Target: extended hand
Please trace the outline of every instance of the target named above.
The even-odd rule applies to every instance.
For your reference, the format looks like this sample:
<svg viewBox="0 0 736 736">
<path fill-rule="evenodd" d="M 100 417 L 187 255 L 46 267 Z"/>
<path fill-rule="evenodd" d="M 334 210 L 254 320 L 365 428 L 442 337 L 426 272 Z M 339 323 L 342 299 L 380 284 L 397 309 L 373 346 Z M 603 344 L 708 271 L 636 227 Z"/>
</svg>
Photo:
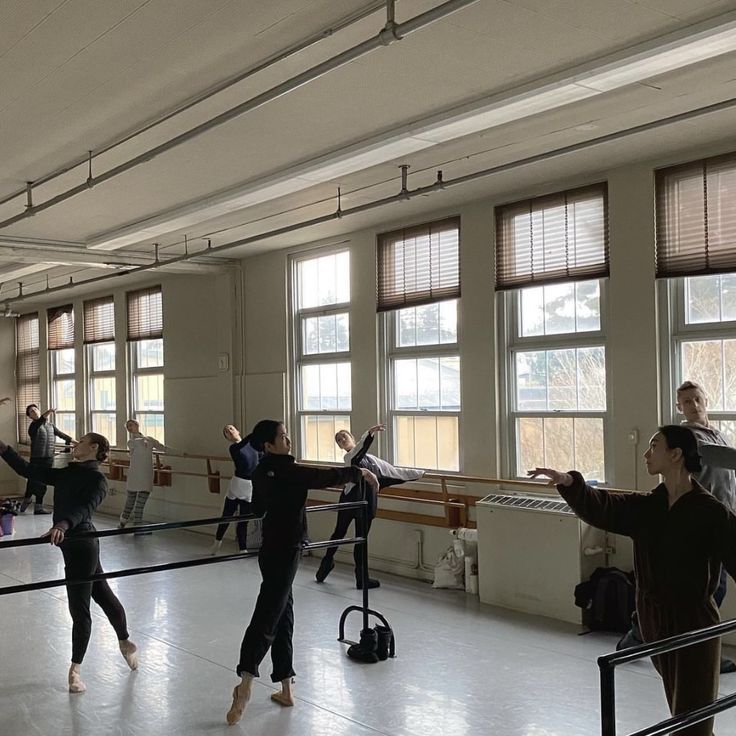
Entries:
<svg viewBox="0 0 736 736">
<path fill-rule="evenodd" d="M 360 468 L 364 480 L 377 494 L 379 490 L 379 483 L 377 478 L 375 474 L 364 468 Z"/>
<path fill-rule="evenodd" d="M 51 544 L 59 546 L 64 540 L 64 532 L 61 528 L 54 526 L 49 529 L 49 531 L 42 535 L 41 538 L 45 538 L 48 537 Z"/>
<path fill-rule="evenodd" d="M 11 399 L 10 397 L 6 397 L 4 398 L 0 398 L 0 406 L 5 405 L 3 404 L 8 403 L 12 400 Z"/>
<path fill-rule="evenodd" d="M 543 477 L 549 478 L 547 485 L 552 486 L 560 485 L 565 486 L 570 486 L 574 480 L 569 473 L 562 472 L 548 468 L 537 468 L 527 471 L 527 475 L 532 479 Z"/>
<path fill-rule="evenodd" d="M 378 424 L 368 429 L 368 434 L 372 435 L 376 433 L 376 432 L 380 432 L 385 431 L 385 424 Z"/>
<path fill-rule="evenodd" d="M 8 446 L 1 440 L 0 441 L 0 453 L 4 453 Z"/>
</svg>

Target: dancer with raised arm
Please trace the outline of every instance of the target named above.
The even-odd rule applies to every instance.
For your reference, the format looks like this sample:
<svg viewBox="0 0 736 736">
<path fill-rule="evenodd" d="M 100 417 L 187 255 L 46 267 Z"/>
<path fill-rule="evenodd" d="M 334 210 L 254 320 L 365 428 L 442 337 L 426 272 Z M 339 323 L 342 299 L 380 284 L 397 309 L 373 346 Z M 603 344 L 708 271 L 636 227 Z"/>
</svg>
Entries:
<svg viewBox="0 0 736 736">
<path fill-rule="evenodd" d="M 649 475 L 662 475 L 663 481 L 649 494 L 616 493 L 588 486 L 578 471 L 563 472 L 547 468 L 536 468 L 528 472 L 531 478 L 547 477 L 577 515 L 590 525 L 633 538 L 636 579 L 636 603 L 643 641 L 650 642 L 716 624 L 720 619 L 714 596 L 719 584 L 722 563 L 732 578 L 736 572 L 736 517 L 692 476 L 702 468 L 695 434 L 684 426 L 668 425 L 660 428 L 652 437 L 644 457 Z M 676 715 L 710 704 L 717 697 L 721 640 L 716 638 L 651 658 L 662 679 L 671 714 Z M 678 731 L 682 736 L 712 736 L 713 718 Z"/>
<path fill-rule="evenodd" d="M 99 556 L 99 542 L 97 538 L 78 538 L 82 532 L 96 531 L 91 519 L 93 513 L 107 493 L 107 480 L 97 465 L 106 459 L 109 452 L 109 442 L 104 436 L 89 432 L 81 438 L 72 451 L 72 461 L 66 468 L 58 469 L 33 465 L 25 461 L 11 448 L 0 440 L 0 455 L 17 474 L 54 487 L 53 525 L 42 537 L 61 549 L 65 565 L 65 579 L 70 580 L 83 579 L 103 572 Z M 90 609 L 90 599 L 100 606 L 116 632 L 120 650 L 130 670 L 138 667 L 137 646 L 129 639 L 125 610 L 105 579 L 97 582 L 67 586 L 68 607 L 72 618 L 72 655 L 68 678 L 69 692 L 80 693 L 86 690 L 80 670 L 89 642 L 92 624 Z"/>
<path fill-rule="evenodd" d="M 263 453 L 255 450 L 251 443 L 251 434 L 242 439 L 239 429 L 231 424 L 227 424 L 223 429 L 223 435 L 230 442 L 229 451 L 234 463 L 234 471 L 223 506 L 222 517 L 251 514 L 252 484 L 252 475 Z M 243 552 L 247 551 L 247 537 L 248 521 L 238 521 L 236 527 L 236 534 L 239 550 Z M 210 553 L 214 556 L 219 550 L 230 523 L 224 523 L 217 526 L 215 538 Z"/>
<path fill-rule="evenodd" d="M 53 464 L 56 437 L 62 439 L 68 447 L 73 439 L 60 430 L 49 420 L 49 416 L 54 413 L 56 409 L 48 409 L 42 413 L 36 404 L 29 404 L 26 409 L 26 416 L 32 420 L 28 428 L 28 434 L 31 441 L 30 464 L 37 468 L 51 468 Z M 29 478 L 20 510 L 24 512 L 30 504 L 33 496 L 35 496 L 34 514 L 46 514 L 51 513 L 43 508 L 43 499 L 47 489 L 44 483 Z"/>
<path fill-rule="evenodd" d="M 344 464 L 368 469 L 378 477 L 379 489 L 421 478 L 425 471 L 409 468 L 398 468 L 376 456 L 367 452 L 374 440 L 375 433 L 385 431 L 385 424 L 378 424 L 368 429 L 357 442 L 349 431 L 342 429 L 335 434 L 336 444 L 345 452 Z M 336 524 L 330 540 L 344 539 L 352 521 L 357 519 L 360 509 L 351 509 L 338 513 Z M 326 551 L 315 576 L 317 581 L 321 583 L 325 580 L 334 567 L 334 556 L 338 547 L 330 547 Z M 361 590 L 363 586 L 362 573 L 362 556 L 365 550 L 363 546 L 355 546 L 353 550 L 355 566 L 356 587 Z M 367 487 L 365 499 L 368 503 L 368 511 L 366 535 L 369 531 L 377 510 L 377 494 Z M 353 502 L 359 499 L 360 489 L 355 483 L 347 483 L 340 497 L 340 502 Z M 366 585 L 370 588 L 380 587 L 380 581 L 369 577 Z"/>
<path fill-rule="evenodd" d="M 119 528 L 125 528 L 132 514 L 134 526 L 139 526 L 143 524 L 143 510 L 153 489 L 154 473 L 154 451 L 172 453 L 172 449 L 150 436 L 146 436 L 141 433 L 139 422 L 133 419 L 128 419 L 125 426 L 130 436 L 127 444 L 129 451 L 129 458 L 130 462 L 127 474 L 126 485 L 127 496 L 125 505 L 119 520 Z"/>
<path fill-rule="evenodd" d="M 266 452 L 253 474 L 253 512 L 259 514 L 265 513 L 263 521 L 263 542 L 258 558 L 262 582 L 251 620 L 242 641 L 237 673 L 242 679 L 232 692 L 232 704 L 226 716 L 228 724 L 237 723 L 242 717 L 251 695 L 254 678 L 259 677 L 259 666 L 270 648 L 273 665 L 272 682 L 281 682 L 281 690 L 270 697 L 282 706 L 294 706 L 292 682 L 294 676 L 292 639 L 294 622 L 292 589 L 307 531 L 305 506 L 309 489 L 316 489 L 358 481 L 361 477 L 376 491 L 379 483 L 372 472 L 352 466 L 340 468 L 319 468 L 299 464 L 291 454 L 291 443 L 283 423 L 273 420 L 261 420 L 253 429 L 250 442 L 256 450 Z"/>
</svg>

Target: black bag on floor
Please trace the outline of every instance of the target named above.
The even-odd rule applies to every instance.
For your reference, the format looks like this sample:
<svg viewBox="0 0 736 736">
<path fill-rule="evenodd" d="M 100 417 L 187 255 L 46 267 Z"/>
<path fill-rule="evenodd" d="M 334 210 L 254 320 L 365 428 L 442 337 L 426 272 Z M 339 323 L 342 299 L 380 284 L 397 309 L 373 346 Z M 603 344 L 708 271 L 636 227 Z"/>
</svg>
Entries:
<svg viewBox="0 0 736 736">
<path fill-rule="evenodd" d="M 624 633 L 628 631 L 631 625 L 631 617 L 635 607 L 635 587 L 633 573 L 627 573 L 615 567 L 608 568 L 596 568 L 589 581 L 581 583 L 575 587 L 575 604 L 583 609 L 583 622 L 590 630 L 608 631 Z"/>
</svg>

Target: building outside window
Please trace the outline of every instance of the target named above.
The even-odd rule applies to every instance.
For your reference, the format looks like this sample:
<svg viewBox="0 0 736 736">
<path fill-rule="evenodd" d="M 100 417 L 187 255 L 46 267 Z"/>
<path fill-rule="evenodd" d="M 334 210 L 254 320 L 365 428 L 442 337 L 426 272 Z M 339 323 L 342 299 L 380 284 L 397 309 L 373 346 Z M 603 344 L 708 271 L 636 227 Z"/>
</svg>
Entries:
<svg viewBox="0 0 736 736">
<path fill-rule="evenodd" d="M 72 437 L 77 437 L 76 416 L 76 389 L 74 335 L 74 307 L 70 304 L 48 310 L 48 348 L 50 384 L 50 396 L 51 408 L 55 409 L 54 423 L 60 430 Z"/>
<path fill-rule="evenodd" d="M 39 328 L 39 318 L 37 313 L 20 316 L 16 323 L 16 386 L 17 430 L 19 442 L 28 443 L 29 439 L 27 432 L 29 421 L 25 413 L 26 407 L 31 404 L 40 404 Z"/>
<path fill-rule="evenodd" d="M 116 359 L 115 340 L 114 303 L 113 296 L 84 301 L 84 336 L 88 394 L 88 426 L 91 431 L 99 433 L 108 438 L 112 445 L 117 444 L 116 391 Z"/>
</svg>

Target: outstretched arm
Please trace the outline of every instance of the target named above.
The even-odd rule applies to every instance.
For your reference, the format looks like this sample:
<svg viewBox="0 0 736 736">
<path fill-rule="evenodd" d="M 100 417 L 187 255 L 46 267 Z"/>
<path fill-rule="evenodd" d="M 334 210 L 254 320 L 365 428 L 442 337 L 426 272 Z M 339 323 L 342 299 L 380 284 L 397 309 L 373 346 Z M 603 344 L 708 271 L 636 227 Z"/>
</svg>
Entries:
<svg viewBox="0 0 736 736">
<path fill-rule="evenodd" d="M 723 445 L 707 443 L 698 443 L 698 449 L 704 464 L 721 468 L 736 469 L 736 448 Z"/>
<path fill-rule="evenodd" d="M 30 464 L 22 458 L 11 448 L 0 440 L 0 455 L 11 468 L 18 474 L 24 477 L 49 485 L 55 485 L 58 469 L 43 467 Z"/>
<path fill-rule="evenodd" d="M 548 485 L 554 486 L 580 519 L 593 526 L 614 533 L 633 536 L 640 522 L 642 513 L 649 499 L 642 495 L 612 492 L 592 487 L 586 484 L 581 474 L 577 471 L 563 472 L 547 468 L 536 468 L 527 472 L 530 478 L 549 478 Z"/>
<path fill-rule="evenodd" d="M 10 402 L 12 398 L 8 397 L 4 397 L 6 398 L 0 398 L 0 406 Z"/>
</svg>

